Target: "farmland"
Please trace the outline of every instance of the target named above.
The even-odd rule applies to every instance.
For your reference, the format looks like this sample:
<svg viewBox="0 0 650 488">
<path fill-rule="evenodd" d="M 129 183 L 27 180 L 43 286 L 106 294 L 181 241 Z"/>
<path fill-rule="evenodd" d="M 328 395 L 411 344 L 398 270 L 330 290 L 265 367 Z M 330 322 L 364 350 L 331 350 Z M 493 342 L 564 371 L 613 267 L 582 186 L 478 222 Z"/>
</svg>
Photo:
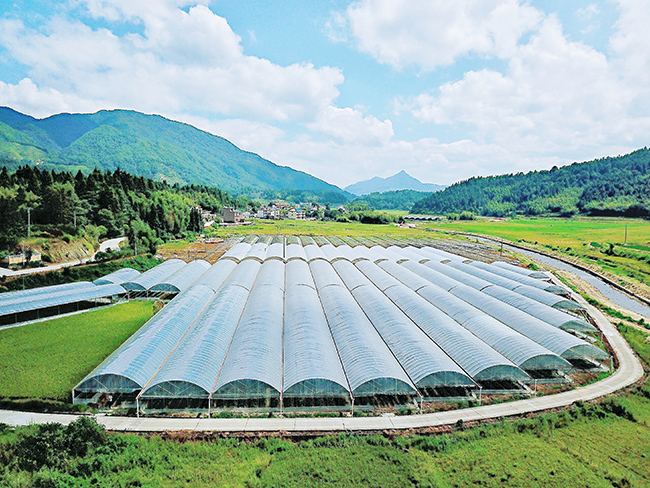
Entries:
<svg viewBox="0 0 650 488">
<path fill-rule="evenodd" d="M 588 266 L 598 272 L 608 274 L 625 286 L 630 286 L 633 290 L 638 283 L 647 285 L 636 290 L 650 296 L 650 245 L 650 221 L 639 219 L 607 218 L 574 218 L 570 219 L 550 218 L 522 218 L 509 220 L 482 219 L 471 221 L 441 221 L 433 223 L 422 224 L 419 228 L 432 230 L 436 229 L 448 232 L 468 232 L 498 237 L 515 242 L 550 253 L 567 257 Z"/>
<path fill-rule="evenodd" d="M 444 487 L 477 485 L 486 486 L 560 486 L 575 487 L 647 486 L 650 473 L 650 386 L 646 384 L 595 405 L 576 405 L 570 409 L 523 419 L 471 426 L 458 425 L 444 434 L 378 434 L 367 436 L 342 434 L 297 441 L 275 437 L 234 439 L 192 438 L 190 434 L 172 433 L 162 436 L 141 436 L 130 434 L 104 434 L 100 427 L 84 424 L 71 428 L 51 426 L 33 426 L 14 429 L 0 425 L 0 485 L 9 487 L 32 486 L 194 486 L 270 487 L 275 486 L 337 486 Z M 621 326 L 621 330 L 647 363 L 650 353 L 644 332 Z M 71 436 L 84 440 L 84 449 L 71 449 Z M 39 448 L 37 462 L 30 452 Z"/>
<path fill-rule="evenodd" d="M 149 319 L 154 314 L 152 301 L 134 301 L 107 308 L 8 329 L 0 330 L 0 398 L 39 398 L 69 402 L 71 389 L 87 374 Z"/>
</svg>

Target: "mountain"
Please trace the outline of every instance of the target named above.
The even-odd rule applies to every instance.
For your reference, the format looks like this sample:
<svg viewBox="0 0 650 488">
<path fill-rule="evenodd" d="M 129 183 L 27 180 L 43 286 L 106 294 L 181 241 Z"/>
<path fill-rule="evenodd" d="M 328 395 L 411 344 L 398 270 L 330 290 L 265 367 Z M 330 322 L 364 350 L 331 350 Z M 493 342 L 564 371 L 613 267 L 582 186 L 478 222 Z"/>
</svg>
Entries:
<svg viewBox="0 0 650 488">
<path fill-rule="evenodd" d="M 118 168 L 129 173 L 171 183 L 194 183 L 218 186 L 236 194 L 248 189 L 265 190 L 287 189 L 343 192 L 340 188 L 300 171 L 277 165 L 253 153 L 244 151 L 225 139 L 208 133 L 189 125 L 158 116 L 123 110 L 100 111 L 93 114 L 61 114 L 42 119 L 37 119 L 5 107 L 0 107 L 0 165 L 15 169 L 18 165 L 36 165 L 45 169 L 89 172 L 95 168 L 112 171 Z"/>
<path fill-rule="evenodd" d="M 423 183 L 402 170 L 398 173 L 390 177 L 384 178 L 376 177 L 347 186 L 345 190 L 353 194 L 360 196 L 372 193 L 399 190 L 414 190 L 422 192 L 433 192 L 441 190 L 446 186 L 427 183 Z"/>
<path fill-rule="evenodd" d="M 531 215 L 551 215 L 570 216 L 575 214 L 613 216 L 650 217 L 650 150 L 644 148 L 623 156 L 611 157 L 560 167 L 554 167 L 550 170 L 485 177 L 477 177 L 454 184 L 417 202 L 411 209 L 411 213 L 445 214 L 469 211 L 488 216 Z"/>
</svg>

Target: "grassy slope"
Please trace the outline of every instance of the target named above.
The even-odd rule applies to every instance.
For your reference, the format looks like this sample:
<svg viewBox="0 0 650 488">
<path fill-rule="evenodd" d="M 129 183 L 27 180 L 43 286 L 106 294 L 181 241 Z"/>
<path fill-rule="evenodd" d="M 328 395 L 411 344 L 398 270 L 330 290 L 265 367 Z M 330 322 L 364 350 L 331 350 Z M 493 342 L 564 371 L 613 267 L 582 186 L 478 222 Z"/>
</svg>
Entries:
<svg viewBox="0 0 650 488">
<path fill-rule="evenodd" d="M 68 400 L 72 388 L 87 374 L 130 336 L 153 315 L 152 302 L 135 301 L 127 304 L 121 304 L 108 308 L 4 330 L 0 330 L 0 397 L 35 397 L 62 400 Z"/>
</svg>

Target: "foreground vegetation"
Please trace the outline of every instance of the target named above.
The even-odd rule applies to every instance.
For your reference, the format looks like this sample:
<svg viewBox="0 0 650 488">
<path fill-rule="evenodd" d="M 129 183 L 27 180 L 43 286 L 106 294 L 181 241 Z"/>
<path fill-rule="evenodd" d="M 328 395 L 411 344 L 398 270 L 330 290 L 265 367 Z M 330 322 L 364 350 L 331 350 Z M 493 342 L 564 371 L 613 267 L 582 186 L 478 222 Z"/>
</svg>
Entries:
<svg viewBox="0 0 650 488">
<path fill-rule="evenodd" d="M 193 438 L 188 434 L 168 434 L 164 436 L 141 436 L 130 434 L 108 434 L 89 418 L 83 418 L 66 427 L 55 424 L 14 428 L 0 425 L 0 485 L 8 487 L 77 487 L 152 486 L 296 487 L 325 486 L 349 487 L 368 486 L 406 487 L 521 486 L 612 487 L 647 486 L 650 472 L 650 386 L 646 385 L 593 405 L 578 404 L 569 409 L 524 419 L 469 426 L 458 424 L 448 433 L 421 435 L 378 434 L 367 436 L 341 434 L 300 441 L 279 438 L 245 439 Z M 650 347 L 643 332 L 621 325 L 621 330 L 645 361 L 650 360 Z"/>
<path fill-rule="evenodd" d="M 48 399 L 66 403 L 70 402 L 72 388 L 148 320 L 153 315 L 154 307 L 152 301 L 134 301 L 106 308 L 7 329 L 0 329 L 0 398 L 22 402 L 28 399 Z"/>
</svg>

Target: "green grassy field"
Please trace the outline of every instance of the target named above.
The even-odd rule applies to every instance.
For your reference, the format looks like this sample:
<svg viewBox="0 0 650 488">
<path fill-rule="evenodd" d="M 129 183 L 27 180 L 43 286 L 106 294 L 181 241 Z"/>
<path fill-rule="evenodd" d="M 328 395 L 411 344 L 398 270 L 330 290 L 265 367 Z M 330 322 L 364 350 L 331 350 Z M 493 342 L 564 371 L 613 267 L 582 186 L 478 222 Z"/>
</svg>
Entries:
<svg viewBox="0 0 650 488">
<path fill-rule="evenodd" d="M 223 237 L 234 235 L 262 234 L 271 235 L 281 234 L 290 235 L 313 235 L 358 236 L 406 236 L 410 237 L 421 236 L 429 236 L 430 232 L 418 229 L 405 229 L 392 224 L 379 225 L 373 224 L 364 224 L 356 222 L 314 221 L 283 220 L 258 220 L 252 225 L 246 225 L 234 227 L 216 227 L 209 230 L 209 235 Z"/>
<path fill-rule="evenodd" d="M 8 329 L 0 330 L 0 397 L 19 398 L 39 398 L 69 401 L 72 388 L 88 373 L 119 346 L 153 315 L 153 303 L 149 301 L 133 301 L 107 308 Z"/>
<path fill-rule="evenodd" d="M 421 225 L 422 229 L 464 232 L 469 232 L 499 237 L 516 242 L 523 242 L 540 247 L 547 251 L 556 251 L 573 256 L 585 263 L 597 266 L 602 271 L 623 278 L 631 278 L 645 284 L 650 284 L 650 222 L 642 219 L 607 218 L 584 218 L 567 219 L 553 218 L 526 218 L 498 221 L 483 219 L 472 221 L 443 221 Z M 627 243 L 625 238 L 627 226 Z"/>
</svg>

